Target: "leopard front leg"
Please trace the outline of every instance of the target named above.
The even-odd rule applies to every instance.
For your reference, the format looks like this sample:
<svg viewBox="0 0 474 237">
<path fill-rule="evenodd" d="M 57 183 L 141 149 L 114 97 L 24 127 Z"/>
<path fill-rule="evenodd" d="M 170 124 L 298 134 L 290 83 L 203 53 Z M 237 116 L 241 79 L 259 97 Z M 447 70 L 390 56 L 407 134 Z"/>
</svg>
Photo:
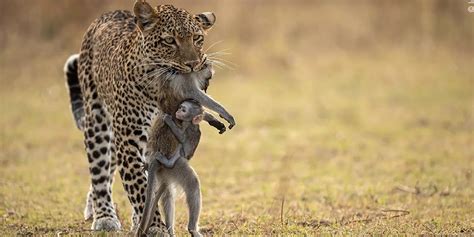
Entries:
<svg viewBox="0 0 474 237">
<path fill-rule="evenodd" d="M 83 213 L 85 221 L 86 220 L 90 220 L 93 218 L 94 208 L 93 210 L 94 194 L 94 190 L 92 185 L 91 185 L 88 193 L 87 194 L 86 202 L 86 206 Z M 116 165 L 117 161 L 116 163 L 115 146 L 113 142 L 112 142 L 106 141 L 110 143 L 110 147 L 111 159 L 109 170 L 110 175 L 109 178 L 109 193 L 112 193 L 111 187 L 112 188 L 115 175 Z M 110 140 L 113 141 L 113 137 L 111 132 Z"/>
<path fill-rule="evenodd" d="M 86 104 L 85 125 L 84 133 L 86 150 L 89 163 L 89 169 L 91 177 L 91 183 L 90 190 L 88 194 L 84 217 L 87 218 L 93 217 L 92 230 L 98 230 L 115 231 L 121 229 L 121 225 L 116 213 L 115 207 L 112 200 L 112 193 L 111 186 L 113 171 L 115 164 L 112 164 L 114 153 L 113 142 L 113 138 L 110 120 L 106 114 L 106 110 L 100 101 L 96 100 L 92 100 Z"/>
<path fill-rule="evenodd" d="M 121 123 L 123 121 L 114 122 L 114 129 L 116 150 L 117 164 L 122 183 L 132 207 L 133 212 L 131 228 L 133 232 L 138 227 L 144 211 L 145 195 L 147 181 L 147 177 L 143 170 L 144 152 L 146 148 L 147 135 L 146 128 L 133 125 L 125 125 Z M 161 220 L 158 208 L 155 212 L 152 223 L 150 226 L 150 230 L 164 230 L 165 225 Z"/>
</svg>

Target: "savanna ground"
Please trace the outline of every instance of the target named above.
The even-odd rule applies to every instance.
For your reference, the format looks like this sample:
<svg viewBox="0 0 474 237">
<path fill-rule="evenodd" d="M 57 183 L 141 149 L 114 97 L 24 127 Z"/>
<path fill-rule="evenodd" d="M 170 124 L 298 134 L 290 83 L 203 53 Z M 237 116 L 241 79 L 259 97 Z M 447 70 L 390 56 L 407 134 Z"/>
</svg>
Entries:
<svg viewBox="0 0 474 237">
<path fill-rule="evenodd" d="M 317 4 L 298 1 L 301 5 L 290 6 L 283 0 L 269 7 L 258 0 L 251 8 L 240 2 L 228 1 L 225 6 L 213 0 L 203 6 L 179 1 L 175 4 L 196 11 L 214 10 L 221 22 L 211 34 L 208 44 L 224 39 L 212 51 L 228 48 L 232 54 L 224 57 L 234 69 L 218 70 L 208 92 L 228 107 L 239 124 L 222 136 L 204 125 L 200 147 L 191 163 L 200 175 L 203 195 L 202 230 L 204 234 L 310 235 L 320 233 L 349 234 L 474 234 L 474 77 L 472 36 L 472 15 L 465 15 L 464 4 L 448 5 L 448 10 L 440 10 L 425 1 L 416 1 L 422 16 L 419 27 L 400 12 L 388 12 L 384 27 L 378 28 L 376 9 L 387 7 L 367 2 L 355 11 L 344 11 L 345 2 Z M 61 69 L 65 59 L 79 47 L 82 33 L 93 18 L 107 9 L 130 8 L 132 4 L 103 1 L 96 10 L 93 1 L 78 1 L 68 4 L 44 0 L 32 4 L 25 14 L 36 16 L 25 20 L 14 12 L 23 1 L 2 1 L 3 29 L 0 39 L 0 96 L 0 235 L 63 234 L 97 234 L 88 230 L 92 224 L 81 219 L 89 183 L 87 163 L 83 150 L 82 135 L 73 125 Z M 125 232 L 129 229 L 131 209 L 117 174 L 114 186 L 114 197 Z M 184 235 L 187 217 L 184 201 L 179 200 L 177 212 L 177 232 Z M 399 9 L 413 9 L 413 1 L 400 1 Z M 297 13 L 297 18 L 271 18 L 276 16 Z M 67 16 L 74 20 L 59 23 L 53 20 Z M 269 29 L 270 19 L 277 20 L 277 27 Z M 456 26 L 446 33 L 443 23 Z M 237 20 L 243 11 L 249 14 L 246 19 Z M 236 25 L 236 31 L 228 32 L 224 28 Z M 266 16 L 252 22 L 248 17 Z M 15 28 L 27 24 L 39 27 Z M 431 19 L 442 19 L 441 23 L 432 23 Z"/>
</svg>

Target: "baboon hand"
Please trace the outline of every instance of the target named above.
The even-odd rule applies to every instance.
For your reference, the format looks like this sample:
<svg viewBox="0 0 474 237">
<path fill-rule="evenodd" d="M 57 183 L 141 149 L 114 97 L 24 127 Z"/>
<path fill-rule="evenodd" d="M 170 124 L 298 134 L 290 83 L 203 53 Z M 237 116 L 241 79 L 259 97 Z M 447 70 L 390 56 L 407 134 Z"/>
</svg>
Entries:
<svg viewBox="0 0 474 237">
<path fill-rule="evenodd" d="M 226 130 L 226 126 L 221 122 L 216 119 L 213 119 L 208 121 L 209 125 L 211 125 L 211 126 L 216 128 L 219 132 L 219 134 L 223 134 Z"/>
<path fill-rule="evenodd" d="M 140 170 L 144 173 L 146 171 L 148 171 L 148 163 L 144 162 L 146 163 L 143 163 L 142 167 L 141 165 L 142 170 Z"/>
<path fill-rule="evenodd" d="M 173 121 L 172 120 L 172 116 L 168 114 L 164 114 L 163 117 L 164 121 L 169 122 Z"/>
<path fill-rule="evenodd" d="M 218 115 L 222 118 L 226 120 L 229 124 L 228 128 L 231 129 L 236 125 L 235 119 L 234 119 L 232 115 L 228 114 L 226 115 Z"/>
</svg>

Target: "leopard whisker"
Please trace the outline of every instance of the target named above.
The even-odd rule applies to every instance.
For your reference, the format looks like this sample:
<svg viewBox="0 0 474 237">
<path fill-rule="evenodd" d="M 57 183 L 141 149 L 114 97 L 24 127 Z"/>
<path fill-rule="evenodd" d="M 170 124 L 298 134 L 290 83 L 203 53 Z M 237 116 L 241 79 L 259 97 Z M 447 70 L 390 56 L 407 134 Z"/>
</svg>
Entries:
<svg viewBox="0 0 474 237">
<path fill-rule="evenodd" d="M 204 52 L 205 53 L 209 52 L 207 51 L 209 50 L 216 45 L 223 42 L 222 40 L 220 41 L 218 41 L 211 44 Z"/>
<path fill-rule="evenodd" d="M 217 68 L 222 70 L 223 68 L 223 67 L 217 64 L 212 65 L 215 66 Z"/>
<path fill-rule="evenodd" d="M 218 57 L 208 57 L 212 60 L 217 60 L 230 64 L 235 67 L 239 66 L 231 61 Z"/>
<path fill-rule="evenodd" d="M 217 66 L 218 65 L 226 68 L 231 70 L 235 70 L 235 68 L 226 64 L 226 63 L 221 61 L 217 59 L 209 59 L 211 62 Z"/>
<path fill-rule="evenodd" d="M 215 52 L 211 52 L 206 55 L 212 55 L 210 56 L 215 55 L 226 55 L 231 54 L 230 49 L 222 49 L 224 50 L 220 50 Z"/>
<path fill-rule="evenodd" d="M 150 85 L 154 84 L 158 81 L 160 77 L 158 76 L 154 76 L 144 89 L 147 89 Z"/>
<path fill-rule="evenodd" d="M 141 79 L 140 85 L 143 83 L 147 83 L 147 85 L 145 87 L 145 89 L 150 85 L 158 78 L 163 74 L 168 71 L 168 68 L 159 68 L 161 69 L 151 71 L 151 72 L 145 74 Z M 153 79 L 150 81 L 147 80 L 151 78 Z"/>
<path fill-rule="evenodd" d="M 225 52 L 215 52 L 207 54 L 208 56 L 223 55 L 230 55 L 233 53 Z"/>
<path fill-rule="evenodd" d="M 146 89 L 153 83 L 154 79 L 153 77 L 151 80 L 147 80 L 151 78 L 147 75 L 146 78 L 143 79 L 143 83 L 147 83 L 146 84 L 144 88 L 145 89 Z"/>
<path fill-rule="evenodd" d="M 151 63 L 146 63 L 140 64 L 135 66 L 134 69 L 139 68 L 137 67 L 148 66 L 154 66 L 158 65 L 164 67 L 163 64 L 163 62 L 153 62 Z"/>
<path fill-rule="evenodd" d="M 148 82 L 147 79 L 148 79 L 159 73 L 160 73 L 165 70 L 163 69 L 157 69 L 159 70 L 154 70 L 150 72 L 145 73 L 141 78 L 139 83 L 141 84 L 144 83 Z"/>
</svg>

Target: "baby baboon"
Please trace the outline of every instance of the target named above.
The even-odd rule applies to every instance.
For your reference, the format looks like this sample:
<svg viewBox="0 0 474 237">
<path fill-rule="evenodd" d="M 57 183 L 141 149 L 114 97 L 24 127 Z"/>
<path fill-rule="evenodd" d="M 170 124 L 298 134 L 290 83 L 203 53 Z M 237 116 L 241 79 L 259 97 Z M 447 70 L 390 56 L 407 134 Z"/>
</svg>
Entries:
<svg viewBox="0 0 474 237">
<path fill-rule="evenodd" d="M 188 160 L 193 156 L 199 142 L 201 134 L 199 124 L 202 120 L 206 120 L 212 126 L 216 127 L 222 134 L 225 130 L 225 126 L 210 114 L 205 112 L 199 102 L 193 99 L 186 99 L 180 104 L 178 109 L 173 117 L 167 114 L 162 117 L 162 121 L 156 121 L 152 129 L 150 140 L 148 144 L 147 158 L 148 168 L 148 183 L 145 202 L 144 213 L 138 231 L 139 234 L 147 233 L 151 220 L 152 214 L 154 213 L 158 200 L 161 200 L 164 212 L 166 226 L 170 235 L 174 235 L 174 184 L 181 186 L 184 190 L 189 211 L 189 217 L 188 230 L 192 236 L 201 236 L 198 229 L 198 223 L 201 205 L 201 195 L 199 179 L 192 167 L 188 164 Z M 165 142 L 169 140 L 169 136 L 173 136 L 179 142 L 169 159 L 164 154 L 171 153 L 165 149 L 170 146 Z"/>
</svg>

